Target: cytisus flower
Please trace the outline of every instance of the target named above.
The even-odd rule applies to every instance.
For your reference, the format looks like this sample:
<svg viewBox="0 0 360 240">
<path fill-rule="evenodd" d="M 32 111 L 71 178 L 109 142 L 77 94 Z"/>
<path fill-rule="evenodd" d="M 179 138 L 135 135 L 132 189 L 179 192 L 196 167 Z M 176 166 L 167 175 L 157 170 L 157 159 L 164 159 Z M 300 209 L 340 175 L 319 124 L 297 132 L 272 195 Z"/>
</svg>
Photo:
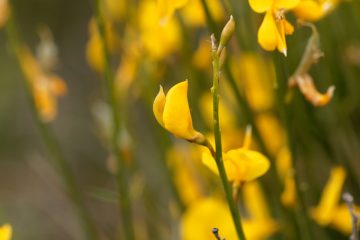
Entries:
<svg viewBox="0 0 360 240">
<path fill-rule="evenodd" d="M 183 7 L 187 4 L 188 0 L 157 0 L 158 7 L 161 19 L 161 22 L 167 21 L 174 13 L 176 10 Z"/>
<path fill-rule="evenodd" d="M 335 7 L 339 4 L 340 0 L 301 0 L 297 6 L 293 10 L 294 14 L 299 18 L 305 21 L 317 21 L 319 20 L 335 9 Z"/>
<path fill-rule="evenodd" d="M 269 51 L 275 50 L 276 48 L 286 56 L 287 54 L 287 48 L 285 36 L 286 35 L 292 34 L 294 30 L 292 25 L 285 19 L 285 11 L 296 7 L 300 0 L 249 0 L 249 4 L 254 11 L 258 13 L 262 13 L 266 12 L 264 19 L 258 31 L 258 41 L 262 48 Z"/>
<path fill-rule="evenodd" d="M 12 228 L 10 224 L 5 224 L 0 227 L 0 240 L 10 240 L 12 236 Z"/>
<path fill-rule="evenodd" d="M 270 162 L 267 157 L 257 151 L 249 150 L 250 142 L 251 142 L 250 131 L 247 131 L 243 147 L 241 148 L 230 150 L 223 154 L 223 160 L 226 173 L 227 173 L 228 179 L 230 181 L 238 183 L 242 183 L 253 180 L 265 174 L 268 170 L 270 166 Z M 218 174 L 218 171 L 215 160 L 209 151 L 204 151 L 202 155 L 202 160 L 204 164 L 217 174 Z"/>
<path fill-rule="evenodd" d="M 162 126 L 177 137 L 185 139 L 189 141 L 194 141 L 200 136 L 202 136 L 202 134 L 193 129 L 192 119 L 190 111 L 187 97 L 188 87 L 188 81 L 186 80 L 177 84 L 170 89 L 166 96 L 161 85 L 159 92 L 156 97 L 153 104 L 153 111 L 156 119 L 159 123 Z"/>
<path fill-rule="evenodd" d="M 57 114 L 57 98 L 64 95 L 67 91 L 67 87 L 64 81 L 58 76 L 49 72 L 45 71 L 40 65 L 34 57 L 29 49 L 23 46 L 17 53 L 21 68 L 28 82 L 34 97 L 34 101 L 38 112 L 40 116 L 43 121 L 48 122 L 53 120 Z"/>
</svg>

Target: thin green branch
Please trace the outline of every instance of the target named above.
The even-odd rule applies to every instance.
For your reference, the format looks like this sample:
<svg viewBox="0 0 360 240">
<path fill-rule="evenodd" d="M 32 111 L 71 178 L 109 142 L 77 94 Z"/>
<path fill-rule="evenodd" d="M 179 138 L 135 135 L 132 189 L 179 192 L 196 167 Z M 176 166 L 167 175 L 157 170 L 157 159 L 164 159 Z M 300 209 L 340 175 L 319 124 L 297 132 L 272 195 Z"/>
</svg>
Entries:
<svg viewBox="0 0 360 240">
<path fill-rule="evenodd" d="M 28 100 L 30 104 L 31 110 L 41 137 L 50 156 L 56 171 L 61 180 L 63 186 L 67 196 L 74 206 L 80 221 L 86 237 L 86 239 L 94 240 L 98 239 L 98 233 L 96 228 L 85 205 L 82 195 L 68 164 L 65 159 L 59 143 L 53 133 L 48 123 L 43 122 L 36 107 L 34 97 L 31 90 L 31 87 L 25 76 L 23 76 L 23 82 L 25 87 Z M 20 51 L 23 44 L 22 43 L 18 33 L 15 18 L 15 14 L 13 11 L 6 25 L 7 37 L 11 47 L 17 57 L 18 63 L 20 60 Z"/>
<path fill-rule="evenodd" d="M 105 27 L 105 21 L 101 11 L 102 7 L 101 4 L 101 0 L 95 0 L 96 23 L 97 23 L 100 38 L 101 42 L 104 62 L 104 68 L 105 88 L 106 90 L 108 103 L 111 108 L 112 116 L 112 127 L 111 146 L 112 152 L 116 158 L 117 162 L 117 172 L 116 174 L 118 195 L 118 204 L 125 234 L 126 239 L 130 240 L 134 239 L 134 232 L 132 216 L 131 211 L 131 204 L 128 190 L 128 186 L 126 180 L 126 171 L 123 159 L 122 158 L 121 150 L 119 148 L 119 137 L 121 129 L 121 125 L 119 113 L 120 109 L 116 95 L 114 79 L 110 64 L 110 55 L 108 47 L 106 42 Z"/>
<path fill-rule="evenodd" d="M 232 190 L 227 177 L 224 166 L 222 156 L 222 152 L 221 133 L 219 121 L 219 83 L 221 72 L 219 60 L 219 55 L 221 55 L 217 53 L 217 48 L 214 35 L 212 35 L 211 38 L 212 46 L 213 68 L 213 84 L 212 88 L 213 100 L 213 118 L 214 126 L 215 148 L 215 156 L 214 156 L 222 183 L 225 191 L 226 197 L 237 234 L 239 240 L 244 240 L 245 236 L 241 225 L 239 212 L 232 196 Z M 212 154 L 214 154 L 212 150 Z"/>
</svg>

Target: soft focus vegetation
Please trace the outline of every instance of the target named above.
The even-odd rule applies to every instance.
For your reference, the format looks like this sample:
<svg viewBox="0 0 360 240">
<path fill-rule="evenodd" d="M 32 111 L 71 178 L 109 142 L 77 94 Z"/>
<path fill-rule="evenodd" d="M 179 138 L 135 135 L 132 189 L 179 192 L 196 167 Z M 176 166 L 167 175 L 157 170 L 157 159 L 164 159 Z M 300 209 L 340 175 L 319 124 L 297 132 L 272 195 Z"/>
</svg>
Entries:
<svg viewBox="0 0 360 240">
<path fill-rule="evenodd" d="M 293 239 L 306 240 L 359 239 L 360 195 L 360 2 L 355 0 L 117 0 L 0 0 L 0 240 L 21 239 L 40 239 L 209 240 L 232 240 Z"/>
</svg>

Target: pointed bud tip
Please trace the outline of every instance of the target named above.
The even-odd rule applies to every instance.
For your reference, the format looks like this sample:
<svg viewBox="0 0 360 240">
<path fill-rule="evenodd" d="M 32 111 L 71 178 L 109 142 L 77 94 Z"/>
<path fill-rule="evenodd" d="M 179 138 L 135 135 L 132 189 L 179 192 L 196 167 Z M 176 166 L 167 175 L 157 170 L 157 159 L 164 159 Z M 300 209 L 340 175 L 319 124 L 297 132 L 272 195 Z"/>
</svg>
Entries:
<svg viewBox="0 0 360 240">
<path fill-rule="evenodd" d="M 287 49 L 283 49 L 281 52 L 283 53 L 286 58 L 287 56 Z"/>
</svg>

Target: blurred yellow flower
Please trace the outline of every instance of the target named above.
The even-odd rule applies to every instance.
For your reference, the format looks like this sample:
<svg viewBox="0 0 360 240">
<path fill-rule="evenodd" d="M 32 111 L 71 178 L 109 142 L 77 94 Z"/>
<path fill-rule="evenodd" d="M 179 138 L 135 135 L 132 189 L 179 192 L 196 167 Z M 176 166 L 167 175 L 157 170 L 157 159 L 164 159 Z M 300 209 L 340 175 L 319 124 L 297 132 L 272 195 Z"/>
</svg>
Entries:
<svg viewBox="0 0 360 240">
<path fill-rule="evenodd" d="M 57 98 L 64 95 L 66 93 L 67 89 L 66 85 L 63 80 L 59 77 L 53 74 L 45 72 L 40 66 L 37 61 L 33 56 L 29 49 L 23 46 L 17 53 L 21 68 L 23 72 L 29 83 L 29 85 L 33 94 L 36 107 L 42 120 L 46 122 L 50 121 L 54 119 L 57 113 Z"/>
<path fill-rule="evenodd" d="M 212 57 L 211 56 L 211 45 L 207 38 L 202 38 L 204 39 L 200 39 L 199 44 L 196 50 L 193 54 L 192 59 L 192 65 L 197 68 L 199 69 L 206 70 L 211 66 Z"/>
<path fill-rule="evenodd" d="M 206 198 L 199 199 L 192 203 L 183 215 L 181 219 L 181 240 L 215 239 L 212 233 L 212 228 L 218 228 L 222 238 L 229 239 L 237 239 L 237 237 L 228 206 L 220 199 L 207 197 L 209 198 Z M 244 188 L 244 194 L 245 208 L 249 215 L 241 219 L 246 239 L 251 240 L 257 240 L 266 239 L 278 229 L 276 222 L 272 220 L 270 216 L 260 188 L 257 183 L 251 183 L 248 187 Z"/>
<path fill-rule="evenodd" d="M 161 14 L 160 14 L 155 2 L 151 1 L 142 1 L 139 7 L 138 13 L 139 19 L 140 41 L 144 50 L 149 56 L 155 60 L 162 60 L 169 54 L 181 47 L 181 43 L 182 37 L 180 27 L 177 21 L 173 17 L 164 22 L 160 23 Z"/>
<path fill-rule="evenodd" d="M 268 159 L 263 155 L 259 152 L 241 148 L 237 149 L 231 150 L 223 154 L 223 159 L 225 168 L 229 181 L 234 181 L 242 183 L 253 180 L 265 174 L 270 167 L 270 163 Z M 204 151 L 202 156 L 202 160 L 204 164 L 208 167 L 214 172 L 218 174 L 217 167 L 215 161 L 212 156 L 208 151 Z"/>
<path fill-rule="evenodd" d="M 9 5 L 8 4 L 8 0 L 0 0 L 0 28 L 2 28 L 6 23 L 10 13 Z"/>
<path fill-rule="evenodd" d="M 334 216 L 330 222 L 330 226 L 338 230 L 344 234 L 349 236 L 351 232 L 352 234 L 352 219 L 348 205 L 344 203 L 337 206 L 335 211 L 334 212 Z M 360 207 L 355 205 L 354 209 L 355 213 L 360 214 Z M 358 227 L 360 227 L 360 222 L 358 222 Z"/>
<path fill-rule="evenodd" d="M 218 228 L 220 232 L 221 236 L 227 239 L 237 239 L 237 236 L 229 210 L 228 206 L 222 201 L 215 198 L 204 198 L 196 201 L 192 204 L 189 207 L 183 215 L 181 219 L 181 240 L 187 240 L 214 239 L 212 232 L 212 228 Z"/>
<path fill-rule="evenodd" d="M 12 236 L 12 228 L 10 224 L 5 224 L 0 227 L 0 240 L 10 240 Z"/>
<path fill-rule="evenodd" d="M 324 226 L 329 224 L 334 218 L 338 204 L 340 198 L 343 185 L 345 181 L 346 176 L 346 172 L 344 168 L 340 166 L 331 169 L 330 177 L 324 188 L 320 201 L 317 207 L 313 208 L 311 211 L 311 215 L 314 220 L 320 225 Z"/>
<path fill-rule="evenodd" d="M 160 15 L 160 19 L 161 23 L 163 23 L 167 21 L 173 14 L 176 10 L 181 8 L 185 6 L 187 4 L 188 0 L 157 0 L 157 7 Z"/>
<path fill-rule="evenodd" d="M 94 19 L 91 19 L 89 25 L 89 31 L 90 37 L 87 43 L 86 50 L 86 54 L 87 60 L 89 64 L 95 71 L 99 72 L 103 72 L 104 64 L 104 56 L 100 37 L 99 32 Z M 105 31 L 106 43 L 109 49 L 110 53 L 114 54 L 119 48 L 120 42 L 114 27 L 110 21 L 106 21 L 105 26 Z"/>
<path fill-rule="evenodd" d="M 271 51 L 277 48 L 281 52 L 286 56 L 287 54 L 287 49 L 285 35 L 292 34 L 294 30 L 292 25 L 285 19 L 285 11 L 296 7 L 300 0 L 249 0 L 249 4 L 254 11 L 258 13 L 262 13 L 266 12 L 264 19 L 258 31 L 258 41 L 262 48 L 266 50 Z"/>
<path fill-rule="evenodd" d="M 194 164 L 194 159 L 191 155 L 191 148 L 187 145 L 188 148 L 181 148 L 178 146 L 171 148 L 166 154 L 168 166 L 172 169 L 174 169 L 173 173 L 173 177 L 180 196 L 185 204 L 188 205 L 200 198 L 201 198 L 203 191 L 201 185 L 199 181 L 199 176 L 197 176 L 196 166 Z"/>
<path fill-rule="evenodd" d="M 262 154 L 256 151 L 249 150 L 250 141 L 249 136 L 245 136 L 244 147 L 236 149 L 223 153 L 223 159 L 225 170 L 227 174 L 229 181 L 233 181 L 241 184 L 255 179 L 265 174 L 268 170 L 270 166 L 270 161 Z M 203 163 L 211 170 L 218 175 L 218 171 L 216 163 L 213 157 L 209 151 L 203 151 L 202 158 Z"/>
<path fill-rule="evenodd" d="M 299 4 L 292 10 L 297 17 L 305 21 L 317 21 L 319 20 L 335 9 L 338 4 L 339 4 L 340 0 L 301 0 Z"/>
<path fill-rule="evenodd" d="M 244 198 L 244 204 L 247 211 L 248 215 L 247 217 L 242 219 L 242 222 L 247 239 L 255 240 L 256 239 L 266 239 L 273 233 L 278 230 L 278 224 L 271 217 L 266 200 L 262 191 L 260 184 L 256 181 L 252 181 L 245 185 L 242 190 Z"/>
<path fill-rule="evenodd" d="M 278 153 L 276 156 L 276 164 L 277 172 L 284 185 L 284 189 L 281 195 L 281 201 L 283 205 L 289 207 L 293 207 L 296 203 L 296 189 L 294 175 L 294 171 L 292 163 L 291 155 L 290 151 L 287 146 L 284 146 Z"/>
<path fill-rule="evenodd" d="M 264 139 L 265 145 L 269 152 L 274 156 L 276 156 L 279 151 L 286 145 L 286 134 L 283 129 L 280 122 L 279 121 L 274 114 L 270 113 L 265 113 L 257 115 L 255 121 L 261 136 Z"/>
<path fill-rule="evenodd" d="M 203 7 L 201 1 L 203 0 L 190 0 L 180 11 L 180 12 L 183 17 L 186 24 L 193 27 L 201 27 L 206 26 L 206 14 Z M 209 11 L 211 15 L 215 21 L 219 21 L 223 19 L 224 17 L 224 12 L 223 8 L 221 4 L 218 0 L 204 0 L 207 4 Z"/>
<path fill-rule="evenodd" d="M 192 141 L 201 134 L 193 129 L 192 119 L 188 103 L 187 95 L 188 89 L 188 80 L 186 80 L 177 84 L 170 89 L 166 96 L 165 95 L 162 87 L 160 85 L 160 89 L 155 99 L 153 105 L 153 110 L 155 117 L 161 126 L 162 126 L 177 137 Z"/>
<path fill-rule="evenodd" d="M 109 16 L 109 18 L 115 21 L 122 21 L 125 16 L 125 14 L 128 9 L 127 10 L 128 5 L 127 5 L 125 0 L 106 0 L 104 1 L 105 11 L 105 15 Z"/>
<path fill-rule="evenodd" d="M 251 53 L 242 53 L 240 58 L 232 60 L 232 68 L 234 72 L 240 79 L 239 83 L 244 89 L 243 91 L 250 106 L 254 111 L 259 112 L 269 110 L 273 107 L 275 102 L 274 87 L 276 79 L 274 67 L 272 63 L 260 55 Z"/>
<path fill-rule="evenodd" d="M 310 214 L 313 219 L 321 226 L 330 226 L 334 228 L 347 235 L 352 234 L 352 219 L 349 208 L 346 203 L 339 203 L 342 191 L 342 188 L 345 181 L 346 176 L 346 172 L 344 168 L 340 166 L 331 169 L 330 177 L 324 188 L 319 205 L 311 210 Z M 354 212 L 358 215 L 360 212 L 360 206 L 354 206 Z M 360 222 L 358 222 L 358 226 L 360 226 Z"/>
</svg>

